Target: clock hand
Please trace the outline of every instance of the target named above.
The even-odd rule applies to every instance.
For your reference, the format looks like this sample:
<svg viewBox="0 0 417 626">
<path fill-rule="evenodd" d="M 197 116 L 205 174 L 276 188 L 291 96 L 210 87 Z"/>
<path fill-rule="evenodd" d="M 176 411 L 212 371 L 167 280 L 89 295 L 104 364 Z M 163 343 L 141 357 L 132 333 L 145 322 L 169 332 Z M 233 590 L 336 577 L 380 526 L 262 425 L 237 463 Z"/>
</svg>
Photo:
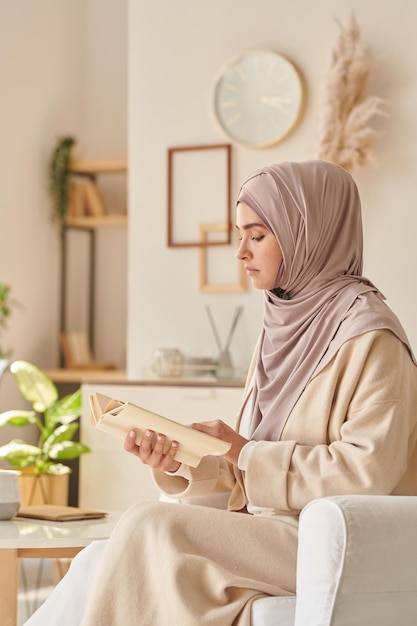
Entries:
<svg viewBox="0 0 417 626">
<path fill-rule="evenodd" d="M 258 102 L 266 104 L 273 106 L 277 106 L 279 108 L 281 103 L 288 103 L 292 102 L 293 99 L 289 97 L 267 96 L 263 96 L 265 97 L 259 97 L 257 100 Z"/>
</svg>

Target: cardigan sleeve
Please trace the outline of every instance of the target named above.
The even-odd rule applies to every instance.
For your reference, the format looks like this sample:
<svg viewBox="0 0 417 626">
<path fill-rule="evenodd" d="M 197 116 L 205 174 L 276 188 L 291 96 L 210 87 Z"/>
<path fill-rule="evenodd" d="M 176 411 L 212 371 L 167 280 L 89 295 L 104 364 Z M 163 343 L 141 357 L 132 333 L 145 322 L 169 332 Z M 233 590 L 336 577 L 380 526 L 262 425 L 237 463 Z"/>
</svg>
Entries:
<svg viewBox="0 0 417 626">
<path fill-rule="evenodd" d="M 160 490 L 167 496 L 182 499 L 198 498 L 213 494 L 230 492 L 234 486 L 235 480 L 231 465 L 223 457 L 209 456 L 205 456 L 201 461 L 197 467 L 181 466 L 178 472 L 174 474 L 167 474 L 158 470 L 153 470 L 153 477 L 154 481 Z"/>
<path fill-rule="evenodd" d="M 237 503 L 237 508 L 241 508 L 246 504 L 246 500 L 242 483 L 241 473 L 235 470 L 231 464 L 222 457 L 207 456 L 203 458 L 196 468 L 182 465 L 175 474 L 167 474 L 158 470 L 153 470 L 153 479 L 159 489 L 167 496 L 182 499 L 198 498 L 220 493 L 233 492 L 233 499 Z M 258 339 L 251 361 L 246 380 L 242 405 L 236 417 L 236 429 L 238 430 L 241 417 L 252 388 L 252 382 L 259 351 L 260 339 Z"/>
<path fill-rule="evenodd" d="M 403 343 L 390 332 L 382 330 L 369 332 L 346 342 L 326 368 L 309 383 L 293 409 L 279 442 L 258 441 L 249 447 L 239 464 L 244 473 L 246 495 L 251 505 L 280 513 L 299 512 L 310 500 L 326 496 L 348 494 L 388 494 L 401 492 L 398 487 L 407 471 L 408 466 L 417 461 L 416 445 L 417 431 L 417 369 Z M 409 476 L 414 475 L 413 484 L 405 487 L 407 493 L 417 493 L 417 472 L 409 472 Z"/>
</svg>

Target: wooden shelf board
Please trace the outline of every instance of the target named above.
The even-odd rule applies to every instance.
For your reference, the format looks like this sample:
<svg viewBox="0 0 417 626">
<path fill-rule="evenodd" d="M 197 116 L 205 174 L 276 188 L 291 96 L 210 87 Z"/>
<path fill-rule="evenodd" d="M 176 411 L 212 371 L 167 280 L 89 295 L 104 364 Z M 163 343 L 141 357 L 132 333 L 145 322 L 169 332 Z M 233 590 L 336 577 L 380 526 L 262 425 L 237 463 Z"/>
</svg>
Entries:
<svg viewBox="0 0 417 626">
<path fill-rule="evenodd" d="M 123 382 L 127 380 L 127 374 L 125 370 L 113 369 L 104 370 L 102 369 L 74 369 L 59 368 L 55 369 L 43 369 L 44 373 L 55 383 L 79 383 L 91 381 L 98 382 L 104 382 L 108 383 L 115 382 Z"/>
<path fill-rule="evenodd" d="M 82 161 L 75 161 L 71 163 L 69 169 L 71 173 L 86 174 L 113 173 L 127 171 L 128 167 L 127 159 L 122 158 L 120 159 L 114 159 Z"/>
<path fill-rule="evenodd" d="M 128 218 L 127 214 L 108 214 L 101 216 L 85 216 L 69 217 L 65 219 L 65 225 L 68 227 L 83 229 L 95 229 L 105 227 L 125 226 L 127 224 Z"/>
<path fill-rule="evenodd" d="M 151 377 L 147 377 L 140 379 L 127 379 L 127 371 L 118 369 L 110 370 L 95 370 L 58 368 L 56 369 L 43 369 L 44 373 L 52 380 L 56 383 L 75 383 L 80 384 L 84 383 L 124 385 L 131 386 L 163 386 L 186 387 L 231 387 L 244 388 L 245 384 L 244 378 L 226 379 L 207 378 L 169 377 L 163 378 Z"/>
</svg>

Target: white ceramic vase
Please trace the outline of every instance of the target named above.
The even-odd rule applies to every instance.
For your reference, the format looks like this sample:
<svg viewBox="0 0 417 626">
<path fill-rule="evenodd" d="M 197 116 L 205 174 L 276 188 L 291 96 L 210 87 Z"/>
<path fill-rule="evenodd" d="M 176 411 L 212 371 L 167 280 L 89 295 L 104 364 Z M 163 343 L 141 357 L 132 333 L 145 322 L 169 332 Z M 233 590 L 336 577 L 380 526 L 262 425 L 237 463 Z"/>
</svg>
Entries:
<svg viewBox="0 0 417 626">
<path fill-rule="evenodd" d="M 0 470 L 0 520 L 6 520 L 10 519 L 16 515 L 19 509 L 21 500 L 20 495 L 19 481 L 18 480 L 19 472 L 11 470 Z"/>
</svg>

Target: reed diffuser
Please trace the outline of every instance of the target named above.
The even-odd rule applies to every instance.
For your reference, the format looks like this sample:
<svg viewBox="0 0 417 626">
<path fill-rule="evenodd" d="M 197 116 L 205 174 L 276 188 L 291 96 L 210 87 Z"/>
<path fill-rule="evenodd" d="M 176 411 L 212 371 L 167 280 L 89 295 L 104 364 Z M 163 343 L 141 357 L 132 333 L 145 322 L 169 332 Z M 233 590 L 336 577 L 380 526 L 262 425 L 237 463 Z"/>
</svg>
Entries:
<svg viewBox="0 0 417 626">
<path fill-rule="evenodd" d="M 206 310 L 213 333 L 219 353 L 217 361 L 216 374 L 217 378 L 229 378 L 233 376 L 234 369 L 230 351 L 230 345 L 236 329 L 239 320 L 243 310 L 243 306 L 238 306 L 235 311 L 231 326 L 224 347 L 222 344 L 210 307 L 206 305 Z"/>
</svg>

